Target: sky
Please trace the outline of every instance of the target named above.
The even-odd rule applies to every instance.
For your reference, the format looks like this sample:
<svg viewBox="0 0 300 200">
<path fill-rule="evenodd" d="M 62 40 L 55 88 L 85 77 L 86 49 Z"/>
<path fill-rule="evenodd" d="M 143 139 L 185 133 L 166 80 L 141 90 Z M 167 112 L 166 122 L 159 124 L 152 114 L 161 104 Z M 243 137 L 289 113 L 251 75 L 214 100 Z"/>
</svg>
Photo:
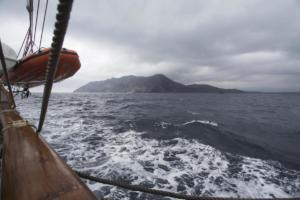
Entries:
<svg viewBox="0 0 300 200">
<path fill-rule="evenodd" d="M 225 88 L 235 88 L 249 91 L 288 92 L 300 92 L 300 0 L 294 0 L 205 0 L 90 0 L 86 1 L 74 0 L 69 27 L 65 38 L 64 47 L 78 51 L 81 62 L 81 69 L 71 78 L 60 83 L 54 85 L 53 92 L 70 92 L 89 82 L 127 75 L 147 76 L 160 73 L 165 75 L 174 80 L 186 84 L 196 83 L 212 85 Z M 0 34 L 1 40 L 12 47 L 17 51 L 21 44 L 29 23 L 25 0 L 0 0 Z M 57 1 L 50 0 L 42 44 L 43 47 L 50 46 L 53 30 Z M 41 7 L 40 16 L 43 11 L 46 0 L 41 0 Z M 39 25 L 37 29 L 39 34 L 42 21 L 40 17 Z M 38 87 L 32 91 L 42 91 L 42 87 Z"/>
</svg>

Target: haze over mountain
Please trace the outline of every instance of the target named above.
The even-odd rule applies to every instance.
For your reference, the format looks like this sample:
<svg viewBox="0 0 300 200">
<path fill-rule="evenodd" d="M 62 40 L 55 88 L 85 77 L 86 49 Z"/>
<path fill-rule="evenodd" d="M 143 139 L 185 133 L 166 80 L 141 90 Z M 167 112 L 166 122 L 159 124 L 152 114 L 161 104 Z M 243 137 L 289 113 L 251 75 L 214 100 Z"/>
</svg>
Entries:
<svg viewBox="0 0 300 200">
<path fill-rule="evenodd" d="M 194 93 L 240 93 L 244 91 L 233 89 L 226 89 L 215 87 L 210 85 L 202 84 L 198 84 L 186 85 L 176 82 L 161 74 L 157 74 L 152 76 L 146 77 L 129 75 L 131 76 L 125 76 L 118 78 L 113 78 L 101 81 L 97 81 L 91 82 L 81 87 L 73 92 L 113 92 L 136 93 L 189 93 L 187 92 Z"/>
</svg>

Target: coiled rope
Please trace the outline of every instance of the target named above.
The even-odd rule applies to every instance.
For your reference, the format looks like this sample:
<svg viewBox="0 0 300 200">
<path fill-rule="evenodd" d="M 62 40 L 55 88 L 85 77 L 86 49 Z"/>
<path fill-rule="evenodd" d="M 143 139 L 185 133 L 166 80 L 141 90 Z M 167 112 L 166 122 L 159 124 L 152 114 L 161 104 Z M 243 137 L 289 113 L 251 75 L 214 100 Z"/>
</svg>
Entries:
<svg viewBox="0 0 300 200">
<path fill-rule="evenodd" d="M 51 49 L 49 55 L 46 74 L 45 78 L 46 80 L 43 95 L 42 105 L 41 109 L 40 118 L 38 126 L 37 133 L 39 133 L 42 129 L 46 114 L 53 84 L 53 82 L 56 72 L 58 62 L 60 55 L 60 53 L 68 25 L 69 20 L 73 2 L 73 0 L 60 0 L 57 9 L 58 12 L 56 16 L 56 20 L 54 32 L 54 35 L 52 39 Z"/>
</svg>

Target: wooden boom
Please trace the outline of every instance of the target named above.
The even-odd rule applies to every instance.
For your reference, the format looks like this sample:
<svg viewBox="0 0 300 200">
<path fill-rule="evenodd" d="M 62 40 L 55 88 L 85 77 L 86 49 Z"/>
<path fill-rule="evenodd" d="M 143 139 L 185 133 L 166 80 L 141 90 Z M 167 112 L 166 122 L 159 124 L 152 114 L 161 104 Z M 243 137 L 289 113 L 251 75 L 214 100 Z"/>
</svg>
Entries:
<svg viewBox="0 0 300 200">
<path fill-rule="evenodd" d="M 1 97 L 0 106 L 0 120 L 2 127 L 3 140 L 2 163 L 2 174 L 1 197 L 2 200 L 83 200 L 96 200 L 96 197 L 80 179 L 55 152 L 34 130 L 27 122 L 23 120 L 16 110 L 11 109 L 11 103 L 7 97 L 7 92 L 2 85 L 0 88 L 0 93 Z"/>
</svg>

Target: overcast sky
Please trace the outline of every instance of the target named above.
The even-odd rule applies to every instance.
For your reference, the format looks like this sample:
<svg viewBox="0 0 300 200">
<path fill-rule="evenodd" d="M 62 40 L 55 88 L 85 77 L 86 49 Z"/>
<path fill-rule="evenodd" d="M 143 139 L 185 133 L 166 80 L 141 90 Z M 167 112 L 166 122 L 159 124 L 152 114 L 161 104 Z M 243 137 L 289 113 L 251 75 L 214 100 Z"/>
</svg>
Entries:
<svg viewBox="0 0 300 200">
<path fill-rule="evenodd" d="M 204 83 L 226 88 L 236 88 L 245 90 L 268 91 L 300 91 L 300 1 L 292 0 L 253 0 L 249 1 L 241 0 L 145 0 L 74 0 L 69 28 L 65 40 L 64 47 L 76 50 L 80 56 L 82 66 L 79 72 L 70 79 L 55 85 L 54 91 L 66 91 L 70 92 L 87 82 L 132 74 L 146 76 L 158 73 L 162 73 L 179 82 L 186 83 Z M 28 26 L 28 19 L 25 0 L 0 0 L 0 36 L 3 41 L 18 51 Z M 50 46 L 56 9 L 56 1 L 50 0 L 43 43 L 44 47 Z M 43 11 L 46 0 L 41 0 L 41 10 Z"/>
</svg>

